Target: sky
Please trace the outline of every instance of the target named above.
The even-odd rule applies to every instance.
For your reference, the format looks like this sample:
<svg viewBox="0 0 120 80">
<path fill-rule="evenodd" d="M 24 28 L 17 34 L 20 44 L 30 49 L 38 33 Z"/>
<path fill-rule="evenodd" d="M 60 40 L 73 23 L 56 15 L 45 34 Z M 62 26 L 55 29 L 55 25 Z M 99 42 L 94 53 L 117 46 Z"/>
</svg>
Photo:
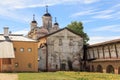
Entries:
<svg viewBox="0 0 120 80">
<path fill-rule="evenodd" d="M 38 23 L 38 27 L 42 25 L 42 17 L 45 12 L 45 6 L 48 5 L 48 11 L 52 16 L 52 20 L 54 24 L 55 20 L 54 18 L 57 17 L 57 21 L 59 24 L 60 28 L 64 28 L 65 27 L 73 21 L 79 21 L 83 23 L 84 28 L 84 32 L 87 33 L 90 39 L 89 42 L 89 44 L 93 44 L 102 42 L 106 41 L 120 38 L 120 0 L 4 0 L 0 2 L 0 33 L 3 33 L 3 27 L 9 27 L 9 30 L 13 33 L 26 35 L 30 29 L 30 23 L 33 19 L 33 14 L 35 14 L 35 19 Z"/>
</svg>

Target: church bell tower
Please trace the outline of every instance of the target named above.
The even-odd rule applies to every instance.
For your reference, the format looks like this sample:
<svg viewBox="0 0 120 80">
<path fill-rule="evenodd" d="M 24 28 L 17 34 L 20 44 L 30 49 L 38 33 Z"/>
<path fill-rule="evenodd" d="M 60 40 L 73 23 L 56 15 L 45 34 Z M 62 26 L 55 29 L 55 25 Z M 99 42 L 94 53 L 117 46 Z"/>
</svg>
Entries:
<svg viewBox="0 0 120 80">
<path fill-rule="evenodd" d="M 48 6 L 46 6 L 46 12 L 42 17 L 43 27 L 49 31 L 50 33 L 50 29 L 52 28 L 52 17 L 50 13 L 48 11 Z"/>
</svg>

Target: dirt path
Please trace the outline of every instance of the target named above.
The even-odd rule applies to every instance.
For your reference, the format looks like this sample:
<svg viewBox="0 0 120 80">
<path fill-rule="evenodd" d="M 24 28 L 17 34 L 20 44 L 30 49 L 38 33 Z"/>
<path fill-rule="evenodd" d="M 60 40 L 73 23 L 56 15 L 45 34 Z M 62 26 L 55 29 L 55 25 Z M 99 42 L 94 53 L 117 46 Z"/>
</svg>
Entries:
<svg viewBox="0 0 120 80">
<path fill-rule="evenodd" d="M 5 73 L 0 73 L 0 80 L 18 80 L 18 75 L 17 74 L 7 73 L 9 74 Z"/>
</svg>

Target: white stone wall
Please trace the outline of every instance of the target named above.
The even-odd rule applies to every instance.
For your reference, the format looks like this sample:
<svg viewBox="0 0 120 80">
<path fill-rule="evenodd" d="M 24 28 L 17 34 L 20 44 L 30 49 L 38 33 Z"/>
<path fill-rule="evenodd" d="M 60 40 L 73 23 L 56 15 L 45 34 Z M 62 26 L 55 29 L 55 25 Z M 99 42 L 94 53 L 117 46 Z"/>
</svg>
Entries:
<svg viewBox="0 0 120 80">
<path fill-rule="evenodd" d="M 65 68 L 65 70 L 69 70 L 68 61 L 69 59 L 72 63 L 72 65 L 73 69 L 78 70 L 80 69 L 80 65 L 79 60 L 80 62 L 80 57 L 83 58 L 81 57 L 83 53 L 82 47 L 83 49 L 83 41 L 81 37 L 71 32 L 66 29 L 65 29 L 61 31 L 52 35 L 51 35 L 47 38 L 48 50 L 48 66 L 49 70 L 60 70 L 61 66 L 63 68 Z M 64 65 L 66 66 L 63 66 Z"/>
</svg>

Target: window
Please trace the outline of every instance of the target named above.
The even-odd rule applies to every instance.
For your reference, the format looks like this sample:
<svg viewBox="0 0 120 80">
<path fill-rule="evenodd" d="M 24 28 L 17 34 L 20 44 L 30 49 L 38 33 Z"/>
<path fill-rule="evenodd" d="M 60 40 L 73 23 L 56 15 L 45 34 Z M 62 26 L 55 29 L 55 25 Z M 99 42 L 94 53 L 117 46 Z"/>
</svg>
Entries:
<svg viewBox="0 0 120 80">
<path fill-rule="evenodd" d="M 17 63 L 15 63 L 15 67 L 18 67 L 20 65 Z"/>
<path fill-rule="evenodd" d="M 59 46 L 63 45 L 62 44 L 62 39 L 59 39 Z"/>
<path fill-rule="evenodd" d="M 32 64 L 30 63 L 28 63 L 28 68 L 32 68 Z"/>
<path fill-rule="evenodd" d="M 14 51 L 16 51 L 16 48 L 14 48 Z"/>
<path fill-rule="evenodd" d="M 32 50 L 32 48 L 28 48 L 28 52 L 31 52 Z"/>
<path fill-rule="evenodd" d="M 9 58 L 4 58 L 2 62 L 4 63 L 2 64 L 11 64 L 11 59 Z"/>
<path fill-rule="evenodd" d="M 20 48 L 20 52 L 24 52 L 24 48 Z"/>
</svg>

